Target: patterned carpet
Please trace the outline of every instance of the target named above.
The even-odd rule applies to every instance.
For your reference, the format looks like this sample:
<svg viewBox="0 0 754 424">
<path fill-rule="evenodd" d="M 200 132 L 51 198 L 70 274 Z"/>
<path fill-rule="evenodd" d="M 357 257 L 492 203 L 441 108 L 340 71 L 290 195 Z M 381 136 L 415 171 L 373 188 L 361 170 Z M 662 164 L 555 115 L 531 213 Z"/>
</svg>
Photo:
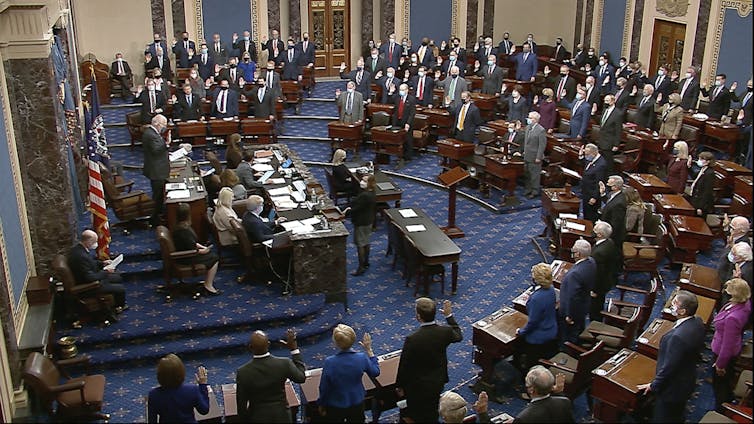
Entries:
<svg viewBox="0 0 754 424">
<path fill-rule="evenodd" d="M 337 321 L 352 325 L 360 336 L 366 330 L 372 335 L 376 354 L 380 354 L 401 348 L 404 337 L 415 328 L 413 287 L 406 287 L 398 271 L 391 270 L 391 260 L 384 256 L 387 244 L 385 224 L 380 221 L 373 237 L 371 267 L 362 277 L 348 277 L 348 308 L 345 312 L 340 304 L 325 305 L 321 296 L 278 297 L 277 290 L 236 284 L 235 277 L 243 271 L 231 268 L 220 269 L 216 285 L 223 295 L 196 300 L 179 298 L 166 305 L 153 288 L 160 283 L 158 246 L 150 230 L 135 230 L 128 236 L 113 230 L 112 254 L 125 253 L 127 258 L 121 268 L 128 272 L 126 283 L 131 309 L 125 312 L 121 321 L 106 329 L 86 327 L 82 330 L 61 329 L 57 335 L 70 334 L 80 337 L 79 351 L 91 354 L 107 379 L 106 411 L 113 413 L 113 422 L 145 422 L 143 397 L 156 383 L 155 372 L 156 358 L 171 352 L 178 353 L 186 363 L 189 377 L 200 363 L 209 369 L 210 382 L 218 393 L 220 384 L 233 382 L 235 370 L 250 358 L 243 345 L 251 331 L 258 328 L 267 330 L 273 339 L 281 338 L 284 327 L 294 326 L 302 337 L 302 353 L 309 368 L 321 367 L 327 356 L 335 352 L 328 331 Z M 518 192 L 521 205 L 496 213 L 472 199 L 459 195 L 457 223 L 467 237 L 455 240 L 462 250 L 457 294 L 441 293 L 439 286 L 432 286 L 430 294 L 437 299 L 452 299 L 455 313 L 464 333 L 464 341 L 451 346 L 448 351 L 450 381 L 446 388 L 454 388 L 472 404 L 476 396 L 466 387 L 480 369 L 472 364 L 471 323 L 505 305 L 528 286 L 530 266 L 543 260 L 531 240 L 546 249 L 546 240 L 534 237 L 542 230 L 539 201 L 526 201 Z M 447 219 L 447 194 L 433 186 L 400 177 L 394 181 L 404 189 L 403 207 L 421 207 L 441 226 Z M 708 362 L 698 365 L 699 386 L 689 407 L 688 420 L 695 422 L 713 405 L 711 386 L 702 379 L 710 375 Z M 399 172 L 406 175 L 435 181 L 439 170 L 439 156 L 425 152 Z M 331 159 L 328 142 L 290 140 L 285 142 L 306 161 L 322 162 Z M 310 119 L 290 119 L 285 122 L 285 135 L 326 137 L 325 121 Z M 131 167 L 141 166 L 141 149 L 112 148 L 113 159 Z M 335 116 L 335 106 L 332 102 L 306 101 L 301 115 Z M 504 404 L 490 403 L 492 414 L 507 412 L 514 415 L 526 404 L 512 393 Z M 335 88 L 346 86 L 341 82 L 317 83 L 312 98 L 331 98 Z M 124 127 L 111 126 L 107 131 L 110 144 L 128 143 L 128 135 Z M 127 169 L 126 176 L 135 181 L 136 188 L 149 191 L 148 182 L 137 169 Z M 578 422 L 592 422 L 583 396 L 575 401 Z M 123 107 L 107 109 L 106 123 L 123 122 L 126 111 Z M 699 262 L 706 265 L 713 264 L 722 245 L 718 240 L 711 251 L 700 255 Z M 669 293 L 678 274 L 677 267 L 661 270 Z M 639 287 L 648 287 L 647 275 L 631 275 L 628 283 Z M 348 272 L 356 268 L 356 251 L 348 240 Z M 397 409 L 383 414 L 382 421 L 397 422 Z M 662 294 L 652 316 L 657 316 L 666 296 Z M 494 190 L 489 203 L 499 203 L 500 193 Z M 203 160 L 202 150 L 194 149 L 193 159 Z M 463 188 L 470 196 L 480 196 L 476 190 Z M 324 181 L 321 169 L 315 169 L 317 177 Z M 371 159 L 372 153 L 367 151 L 361 157 Z"/>
</svg>

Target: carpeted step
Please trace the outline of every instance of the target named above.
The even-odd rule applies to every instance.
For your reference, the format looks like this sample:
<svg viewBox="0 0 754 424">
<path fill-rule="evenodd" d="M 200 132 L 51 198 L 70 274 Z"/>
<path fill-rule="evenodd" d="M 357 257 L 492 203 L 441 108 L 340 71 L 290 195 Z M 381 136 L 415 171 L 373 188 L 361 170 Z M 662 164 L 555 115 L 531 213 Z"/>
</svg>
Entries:
<svg viewBox="0 0 754 424">
<path fill-rule="evenodd" d="M 90 355 L 92 365 L 108 366 L 127 361 L 139 360 L 162 357 L 169 352 L 174 353 L 180 356 L 193 353 L 236 348 L 246 346 L 251 332 L 260 329 L 266 332 L 271 341 L 284 339 L 286 330 L 291 327 L 296 331 L 298 341 L 327 332 L 343 319 L 345 311 L 343 304 L 329 304 L 315 313 L 289 320 L 255 322 L 229 328 L 218 328 L 201 331 L 192 331 L 188 334 L 175 334 L 162 336 L 160 340 L 134 339 L 126 343 L 121 343 L 112 346 L 108 343 L 80 346 L 79 351 Z"/>
</svg>

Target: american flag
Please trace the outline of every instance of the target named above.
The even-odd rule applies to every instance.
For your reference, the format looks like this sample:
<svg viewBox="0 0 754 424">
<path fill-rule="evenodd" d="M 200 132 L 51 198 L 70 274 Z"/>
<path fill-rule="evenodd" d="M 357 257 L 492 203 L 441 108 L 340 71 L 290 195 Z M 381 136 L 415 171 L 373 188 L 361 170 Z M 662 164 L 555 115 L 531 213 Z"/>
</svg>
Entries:
<svg viewBox="0 0 754 424">
<path fill-rule="evenodd" d="M 109 244 L 111 240 L 104 193 L 100 168 L 100 162 L 107 166 L 108 162 L 107 142 L 105 132 L 103 116 L 100 112 L 96 82 L 92 74 L 91 89 L 91 106 L 89 112 L 85 113 L 88 155 L 88 177 L 89 208 L 92 214 L 93 228 L 98 235 L 97 257 L 101 260 L 109 260 Z"/>
</svg>

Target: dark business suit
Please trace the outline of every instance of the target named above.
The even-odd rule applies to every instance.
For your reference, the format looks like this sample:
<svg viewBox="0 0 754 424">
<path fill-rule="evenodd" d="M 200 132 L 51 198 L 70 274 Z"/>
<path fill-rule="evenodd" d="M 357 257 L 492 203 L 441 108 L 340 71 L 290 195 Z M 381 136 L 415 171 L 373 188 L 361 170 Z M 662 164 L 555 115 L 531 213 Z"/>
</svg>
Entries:
<svg viewBox="0 0 754 424">
<path fill-rule="evenodd" d="M 268 423 L 287 423 L 294 422 L 290 414 L 286 397 L 285 388 L 286 378 L 296 383 L 303 383 L 306 379 L 304 362 L 300 353 L 296 353 L 290 358 L 282 358 L 270 355 L 265 357 L 256 357 L 239 368 L 236 373 L 236 398 L 239 418 L 241 422 Z"/>
<path fill-rule="evenodd" d="M 225 101 L 225 108 L 224 113 L 218 105 L 218 101 L 223 91 L 218 87 L 213 93 L 211 99 L 212 103 L 211 112 L 211 116 L 216 118 L 237 117 L 239 114 L 239 95 L 237 91 L 231 89 L 225 90 L 225 94 L 227 97 Z"/>
<path fill-rule="evenodd" d="M 498 50 L 495 46 L 490 46 L 489 51 L 486 46 L 480 46 L 476 54 L 476 59 L 482 64 L 486 64 L 489 55 L 494 55 L 497 59 Z"/>
<path fill-rule="evenodd" d="M 485 65 L 478 71 L 477 75 L 484 78 L 481 93 L 486 94 L 496 94 L 500 93 L 501 88 L 504 75 L 503 69 L 495 64 L 493 64 L 490 72 L 490 66 Z"/>
<path fill-rule="evenodd" d="M 413 89 L 417 100 L 417 104 L 423 106 L 427 106 L 433 103 L 433 96 L 434 80 L 430 76 L 426 75 L 423 77 L 422 92 L 419 92 L 419 82 L 422 77 L 416 76 L 412 77 L 409 83 L 409 87 Z"/>
<path fill-rule="evenodd" d="M 121 285 L 122 279 L 119 273 L 111 273 L 103 270 L 103 264 L 92 256 L 92 255 L 82 244 L 78 243 L 70 249 L 67 259 L 68 266 L 74 277 L 76 285 L 100 281 L 99 293 L 108 294 L 113 295 L 115 306 L 125 306 L 125 287 Z"/>
<path fill-rule="evenodd" d="M 612 172 L 614 166 L 613 159 L 614 152 L 613 149 L 620 146 L 623 120 L 623 112 L 615 105 L 608 115 L 609 107 L 603 113 L 601 121 L 601 126 L 597 143 L 599 148 L 600 154 L 605 158 L 608 172 Z"/>
<path fill-rule="evenodd" d="M 365 69 L 361 71 L 355 70 L 347 73 L 343 72 L 340 73 L 340 79 L 347 79 L 353 81 L 356 85 L 355 90 L 361 93 L 364 101 L 371 99 L 371 86 L 370 86 L 372 79 L 371 73 Z M 400 82 L 396 80 L 396 93 Z M 360 71 L 361 75 L 359 76 Z"/>
<path fill-rule="evenodd" d="M 281 56 L 281 62 L 283 65 L 281 76 L 282 80 L 296 81 L 301 74 L 301 69 L 299 63 L 301 54 L 299 50 L 294 47 L 294 48 L 286 50 Z"/>
<path fill-rule="evenodd" d="M 694 316 L 687 319 L 669 331 L 661 338 L 658 352 L 655 376 L 649 388 L 655 395 L 655 404 L 652 422 L 664 423 L 669 422 L 683 422 L 685 405 L 696 386 L 696 365 L 699 360 L 700 353 L 704 347 L 705 328 L 699 317 Z"/>
<path fill-rule="evenodd" d="M 569 54 L 566 49 L 566 48 L 561 45 L 556 45 L 554 54 L 554 58 L 556 62 L 560 63 L 564 62 L 569 55 Z"/>
<path fill-rule="evenodd" d="M 237 67 L 235 68 L 224 68 L 220 70 L 219 75 L 218 82 L 224 79 L 229 82 L 230 89 L 237 91 L 241 90 L 240 89 L 240 80 L 243 76 L 243 71 Z"/>
<path fill-rule="evenodd" d="M 260 101 L 259 94 L 260 87 L 257 86 L 248 92 L 244 92 L 251 107 L 249 115 L 261 119 L 269 119 L 269 117 L 275 115 L 275 102 L 272 90 L 268 89 L 265 87 Z"/>
<path fill-rule="evenodd" d="M 257 54 L 256 43 L 251 40 L 244 40 L 243 38 L 239 38 L 233 44 L 233 48 L 238 51 L 238 57 L 243 57 L 244 53 L 249 53 L 251 61 L 256 63 L 258 58 Z"/>
<path fill-rule="evenodd" d="M 455 139 L 463 141 L 473 143 L 477 127 L 483 122 L 481 118 L 479 109 L 473 102 L 469 102 L 464 119 L 463 129 L 459 129 L 460 117 L 464 105 L 461 103 L 454 107 L 449 109 L 449 111 L 453 117 L 453 126 L 451 130 Z"/>
<path fill-rule="evenodd" d="M 278 65 L 281 60 L 281 56 L 285 51 L 285 46 L 282 40 L 278 39 L 277 40 L 271 39 L 261 46 L 263 50 L 268 50 L 268 60 L 272 60 Z M 277 55 L 275 55 L 275 48 L 277 48 Z"/>
<path fill-rule="evenodd" d="M 574 423 L 575 421 L 573 414 L 572 405 L 569 398 L 558 396 L 548 396 L 548 397 L 530 402 L 515 418 L 513 423 Z"/>
<path fill-rule="evenodd" d="M 671 92 L 671 81 L 668 75 L 661 76 L 657 75 L 649 81 L 653 86 L 655 90 L 654 92 L 655 94 L 662 93 L 662 98 L 660 104 L 664 105 L 668 100 L 668 96 Z"/>
<path fill-rule="evenodd" d="M 391 84 L 395 85 L 394 96 L 396 92 L 397 93 L 402 80 L 394 76 L 395 77 L 390 78 L 385 75 L 377 81 L 377 84 L 382 87 L 382 93 L 380 99 L 374 99 L 384 104 L 390 103 L 393 97 L 389 94 L 390 86 Z"/>
<path fill-rule="evenodd" d="M 300 41 L 296 46 L 296 49 L 301 53 L 299 57 L 299 66 L 307 66 L 311 63 L 315 63 L 315 53 L 316 51 L 315 46 L 310 40 L 306 40 L 306 47 L 304 47 L 304 41 Z"/>
<path fill-rule="evenodd" d="M 626 235 L 626 203 L 625 196 L 622 191 L 611 198 L 612 192 L 607 192 L 604 198 L 606 202 L 602 208 L 600 218 L 600 220 L 609 223 L 612 227 L 612 233 L 611 238 L 615 243 L 615 245 L 621 247 Z"/>
<path fill-rule="evenodd" d="M 168 147 L 165 140 L 150 124 L 144 130 L 142 136 L 142 148 L 144 152 L 143 174 L 151 181 L 152 197 L 155 205 L 153 214 L 150 220 L 151 225 L 158 225 L 160 222 L 160 218 L 164 205 L 164 191 L 166 181 L 169 175 L 170 167 L 168 152 Z"/>
<path fill-rule="evenodd" d="M 558 74 L 557 78 L 552 76 L 549 80 L 549 86 L 554 92 L 555 100 L 561 106 L 572 103 L 575 97 L 577 89 L 577 83 L 575 79 L 569 75 L 563 76 Z M 564 89 L 566 93 L 563 97 L 561 93 Z"/>
<path fill-rule="evenodd" d="M 655 125 L 656 116 L 654 104 L 657 98 L 653 95 L 645 98 L 642 94 L 636 97 L 636 104 L 637 106 L 635 118 L 635 123 L 641 128 L 653 130 Z"/>
<path fill-rule="evenodd" d="M 580 185 L 581 186 L 583 218 L 595 222 L 598 216 L 598 211 L 600 204 L 600 195 L 598 182 L 605 180 L 607 173 L 607 166 L 604 158 L 600 155 L 597 159 L 585 164 L 585 167 Z M 588 203 L 591 198 L 597 199 L 593 206 Z"/>
<path fill-rule="evenodd" d="M 409 128 L 406 134 L 404 145 L 404 159 L 410 160 L 413 155 L 413 137 L 412 133 L 413 127 L 413 123 L 416 110 L 416 98 L 410 94 L 406 96 L 402 114 L 400 112 L 400 107 L 402 100 L 400 95 L 396 94 L 394 97 L 394 108 L 392 118 L 392 126 L 402 129 L 404 129 L 407 124 Z"/>
<path fill-rule="evenodd" d="M 418 59 L 418 65 L 427 67 L 425 69 L 432 69 L 435 65 L 435 59 L 432 47 L 419 45 L 417 48 L 409 53 L 409 57 L 412 53 L 416 53 Z M 423 58 L 420 54 L 420 50 L 424 47 L 424 54 Z"/>
<path fill-rule="evenodd" d="M 585 326 L 586 316 L 590 308 L 590 292 L 593 288 L 598 277 L 597 272 L 597 266 L 595 260 L 590 257 L 576 263 L 566 274 L 560 288 L 560 306 L 558 311 L 561 328 L 561 340 L 577 343 L 579 334 L 584 330 Z M 569 317 L 574 323 L 569 325 L 565 321 L 565 317 Z"/>
<path fill-rule="evenodd" d="M 403 48 L 401 44 L 397 43 L 393 43 L 391 50 L 391 48 L 391 44 L 389 41 L 380 45 L 379 52 L 384 56 L 387 66 L 388 67 L 392 67 L 398 70 L 400 58 L 403 53 Z M 390 53 L 392 49 L 392 56 Z"/>
<path fill-rule="evenodd" d="M 141 103 L 141 115 L 142 123 L 147 124 L 151 123 L 151 119 L 158 114 L 156 110 L 160 109 L 164 110 L 166 102 L 164 96 L 158 91 L 153 92 L 155 97 L 151 98 L 149 90 L 144 89 L 137 98 L 137 102 Z"/>
<path fill-rule="evenodd" d="M 189 40 L 184 42 L 183 40 L 178 40 L 172 48 L 172 52 L 176 55 L 176 59 L 177 67 L 182 68 L 188 68 L 189 66 L 188 50 L 190 49 L 196 52 L 196 46 L 194 41 Z M 188 44 L 188 49 L 186 48 L 186 44 Z"/>
<path fill-rule="evenodd" d="M 583 100 L 576 100 L 572 103 L 564 103 L 571 111 L 570 127 L 568 137 L 571 138 L 576 138 L 577 136 L 586 137 L 588 128 L 589 128 L 591 107 L 587 101 Z"/>
<path fill-rule="evenodd" d="M 699 96 L 700 92 L 700 88 L 699 83 L 697 79 L 691 78 L 687 87 L 686 85 L 687 79 L 684 79 L 679 82 L 678 91 L 681 96 L 681 101 L 680 106 L 685 110 L 696 110 Z M 684 86 L 686 88 L 684 91 Z"/>
<path fill-rule="evenodd" d="M 529 81 L 536 75 L 538 62 L 536 55 L 531 52 L 527 54 L 522 52 L 514 55 L 512 59 L 516 64 L 516 80 L 521 81 Z"/>
<path fill-rule="evenodd" d="M 600 312 L 603 310 L 606 293 L 610 291 L 617 283 L 618 275 L 620 271 L 622 263 L 622 255 L 616 244 L 612 239 L 608 238 L 595 245 L 592 250 L 591 256 L 596 262 L 598 278 L 596 280 L 592 290 L 597 296 L 591 298 L 590 321 L 602 321 L 602 316 Z"/>
<path fill-rule="evenodd" d="M 615 85 L 615 77 L 614 75 L 615 71 L 613 66 L 609 64 L 606 64 L 602 66 L 598 65 L 596 69 L 594 69 L 596 77 L 594 78 L 596 79 L 595 83 L 597 88 L 599 88 L 601 94 L 604 95 L 608 94 L 612 92 Z"/>
<path fill-rule="evenodd" d="M 127 99 L 132 96 L 131 92 L 132 82 L 132 71 L 128 63 L 124 59 L 120 63 L 123 69 L 123 75 L 119 75 L 119 63 L 116 59 L 116 61 L 112 62 L 110 69 L 110 79 L 119 81 L 121 85 L 121 99 Z"/>
<path fill-rule="evenodd" d="M 260 243 L 264 241 L 272 239 L 274 234 L 274 223 L 266 223 L 261 220 L 262 219 L 250 211 L 246 211 L 242 218 L 242 223 L 251 243 Z"/>
<path fill-rule="evenodd" d="M 173 113 L 174 119 L 179 119 L 183 121 L 193 120 L 197 120 L 202 116 L 201 107 L 201 100 L 199 96 L 193 93 L 189 96 L 183 93 L 181 93 L 176 96 L 177 101 L 174 106 Z M 190 102 L 188 101 L 190 96 Z"/>
<path fill-rule="evenodd" d="M 511 49 L 514 45 L 513 41 L 503 39 L 498 45 L 497 49 L 499 54 L 503 54 L 507 55 L 511 53 Z"/>
<path fill-rule="evenodd" d="M 273 71 L 269 71 L 265 69 L 260 72 L 260 78 L 263 78 L 267 87 L 272 91 L 273 98 L 276 99 L 282 96 L 282 88 L 280 82 L 280 76 L 277 72 Z"/>
<path fill-rule="evenodd" d="M 615 106 L 619 109 L 624 113 L 632 102 L 633 98 L 630 94 L 631 90 L 629 87 L 625 87 L 625 88 L 617 90 L 615 94 Z"/>
<path fill-rule="evenodd" d="M 713 87 L 709 89 L 701 88 L 701 93 L 709 97 L 709 105 L 707 113 L 710 119 L 716 120 L 720 120 L 723 115 L 727 115 L 729 111 L 731 102 L 731 94 L 728 88 L 724 86 L 719 87 Z"/>
<path fill-rule="evenodd" d="M 410 417 L 416 422 L 438 422 L 438 410 L 439 396 L 448 380 L 446 348 L 452 343 L 461 342 L 463 333 L 452 315 L 446 319 L 449 326 L 442 326 L 435 323 L 422 326 L 405 338 L 396 378 L 396 387 L 402 388 L 405 392 L 407 404 L 405 414 Z"/>
<path fill-rule="evenodd" d="M 225 65 L 229 56 L 229 52 L 225 43 L 221 41 L 216 44 L 214 41 L 208 41 L 207 45 L 209 52 L 213 59 L 213 62 L 220 65 Z"/>
<path fill-rule="evenodd" d="M 381 71 L 383 76 L 385 75 L 387 69 L 387 65 L 385 59 L 379 55 L 376 60 L 370 56 L 365 59 L 365 63 L 364 67 L 371 73 L 373 78 L 372 82 L 377 84 L 378 80 L 376 74 Z"/>
<path fill-rule="evenodd" d="M 153 56 L 150 62 L 145 66 L 147 70 L 152 70 L 158 68 L 161 70 L 163 79 L 166 81 L 172 80 L 172 72 L 171 67 L 170 60 L 163 59 L 161 67 L 159 60 L 156 56 Z"/>
<path fill-rule="evenodd" d="M 206 81 L 206 79 L 214 75 L 215 62 L 212 55 L 208 53 L 209 54 L 204 55 L 200 55 L 194 56 L 198 64 L 198 70 L 199 74 L 203 81 Z"/>
<path fill-rule="evenodd" d="M 461 60 L 457 59 L 456 61 L 451 62 L 450 60 L 446 60 L 442 62 L 441 71 L 442 74 L 448 75 L 450 70 L 453 66 L 457 66 L 459 69 L 459 77 L 465 77 L 466 64 Z"/>
<path fill-rule="evenodd" d="M 707 167 L 702 170 L 703 174 L 695 180 L 696 182 L 692 184 L 692 188 L 690 202 L 695 209 L 700 209 L 702 212 L 702 217 L 714 211 L 714 197 L 713 190 L 715 182 L 715 172 L 712 168 Z"/>
</svg>

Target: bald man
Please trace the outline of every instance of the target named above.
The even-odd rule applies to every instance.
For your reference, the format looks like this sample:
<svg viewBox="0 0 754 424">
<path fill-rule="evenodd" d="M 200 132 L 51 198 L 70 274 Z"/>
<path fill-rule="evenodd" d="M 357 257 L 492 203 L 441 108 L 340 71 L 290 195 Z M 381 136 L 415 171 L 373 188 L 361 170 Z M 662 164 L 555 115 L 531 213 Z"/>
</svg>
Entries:
<svg viewBox="0 0 754 424">
<path fill-rule="evenodd" d="M 284 383 L 288 379 L 300 384 L 306 380 L 304 363 L 297 345 L 295 332 L 289 328 L 286 335 L 286 341 L 279 341 L 290 350 L 292 359 L 276 357 L 270 354 L 269 349 L 270 342 L 266 334 L 261 331 L 256 331 L 251 335 L 248 347 L 254 358 L 239 368 L 236 374 L 236 397 L 238 409 L 238 416 L 241 422 L 264 423 L 289 423 L 293 422 L 287 403 Z"/>
<path fill-rule="evenodd" d="M 168 149 L 171 142 L 162 137 L 167 129 L 167 120 L 164 115 L 158 114 L 152 118 L 151 124 L 146 127 L 142 135 L 142 146 L 144 154 L 143 171 L 143 175 L 150 179 L 154 209 L 153 214 L 150 220 L 150 224 L 155 226 L 160 224 L 161 214 L 164 207 L 164 196 L 165 186 L 170 170 L 170 165 Z"/>
<path fill-rule="evenodd" d="M 100 282 L 99 293 L 113 294 L 116 309 L 115 312 L 119 313 L 127 309 L 125 302 L 125 287 L 121 284 L 122 278 L 120 274 L 102 268 L 111 262 L 110 260 L 100 261 L 93 256 L 93 252 L 96 251 L 98 244 L 98 238 L 97 233 L 91 230 L 85 230 L 82 234 L 79 243 L 73 246 L 69 252 L 67 260 L 70 269 L 74 277 L 76 285 L 81 285 L 91 283 L 96 281 Z"/>
</svg>

